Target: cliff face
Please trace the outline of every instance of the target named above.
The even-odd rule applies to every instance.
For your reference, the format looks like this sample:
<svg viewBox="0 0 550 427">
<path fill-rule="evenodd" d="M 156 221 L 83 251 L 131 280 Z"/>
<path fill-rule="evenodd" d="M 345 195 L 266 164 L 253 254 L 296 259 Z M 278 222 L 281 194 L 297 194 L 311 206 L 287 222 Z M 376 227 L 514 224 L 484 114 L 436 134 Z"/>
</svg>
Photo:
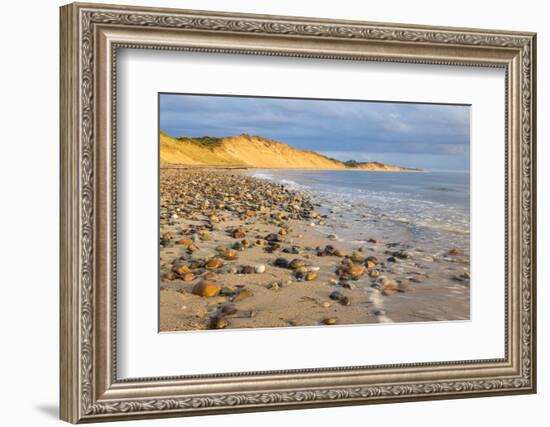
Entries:
<svg viewBox="0 0 550 427">
<path fill-rule="evenodd" d="M 252 167 L 257 168 L 316 169 L 336 169 L 386 171 L 401 171 L 406 169 L 376 162 L 362 163 L 354 167 L 349 167 L 337 160 L 331 159 L 316 152 L 300 150 L 283 143 L 256 136 L 244 135 L 222 138 L 194 138 L 182 137 L 176 139 L 161 131 L 160 136 L 160 157 L 161 165 L 212 166 Z"/>
</svg>

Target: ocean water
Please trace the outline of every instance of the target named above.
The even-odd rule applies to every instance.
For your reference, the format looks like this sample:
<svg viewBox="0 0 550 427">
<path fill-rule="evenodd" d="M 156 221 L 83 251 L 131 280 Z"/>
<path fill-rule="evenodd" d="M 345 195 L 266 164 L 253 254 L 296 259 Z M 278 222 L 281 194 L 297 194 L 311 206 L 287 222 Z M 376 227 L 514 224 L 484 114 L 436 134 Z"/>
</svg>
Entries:
<svg viewBox="0 0 550 427">
<path fill-rule="evenodd" d="M 258 178 L 274 181 L 293 189 L 303 191 L 309 194 L 317 205 L 317 211 L 327 216 L 328 226 L 319 227 L 321 232 L 337 235 L 338 239 L 356 243 L 364 243 L 370 238 L 381 239 L 388 243 L 392 242 L 437 254 L 447 251 L 454 246 L 460 248 L 465 254 L 469 254 L 470 238 L 470 176 L 469 172 L 440 171 L 406 172 L 332 171 L 289 170 L 256 170 L 250 173 Z"/>
</svg>

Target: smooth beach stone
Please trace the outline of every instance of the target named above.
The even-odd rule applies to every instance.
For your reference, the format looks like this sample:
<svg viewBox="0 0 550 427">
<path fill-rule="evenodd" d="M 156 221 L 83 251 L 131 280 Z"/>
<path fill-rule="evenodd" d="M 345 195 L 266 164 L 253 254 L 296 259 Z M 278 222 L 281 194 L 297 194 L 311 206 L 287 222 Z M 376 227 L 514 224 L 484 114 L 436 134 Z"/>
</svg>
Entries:
<svg viewBox="0 0 550 427">
<path fill-rule="evenodd" d="M 175 238 L 175 234 L 172 232 L 170 231 L 163 234 L 161 239 L 164 240 L 173 240 L 171 239 Z"/>
<path fill-rule="evenodd" d="M 335 325 L 337 323 L 337 319 L 335 318 L 325 318 L 327 319 L 323 319 L 322 323 L 326 325 Z"/>
<path fill-rule="evenodd" d="M 353 252 L 351 256 L 351 260 L 356 263 L 363 263 L 365 260 L 364 255 L 359 252 L 355 251 L 356 252 Z"/>
<path fill-rule="evenodd" d="M 339 300 L 344 296 L 341 292 L 337 291 L 334 291 L 330 293 L 329 298 L 333 300 Z"/>
<path fill-rule="evenodd" d="M 306 273 L 305 278 L 306 281 L 312 281 L 316 279 L 317 277 L 317 273 L 312 271 L 310 271 Z"/>
<path fill-rule="evenodd" d="M 164 273 L 162 277 L 163 280 L 171 281 L 176 279 L 176 274 L 174 272 L 170 271 L 165 273 Z"/>
<path fill-rule="evenodd" d="M 198 295 L 204 297 L 213 297 L 217 295 L 220 291 L 220 286 L 213 282 L 203 281 L 198 283 L 193 287 L 192 292 L 193 294 Z"/>
<path fill-rule="evenodd" d="M 263 273 L 267 270 L 266 269 L 265 265 L 261 264 L 262 265 L 257 265 L 255 268 L 255 272 L 259 274 Z"/>
<path fill-rule="evenodd" d="M 398 287 L 395 281 L 390 279 L 384 278 L 381 281 L 381 288 L 380 288 L 383 295 L 388 296 L 394 294 L 397 290 Z"/>
<path fill-rule="evenodd" d="M 346 306 L 352 305 L 351 304 L 351 300 L 350 298 L 346 296 L 342 296 L 338 301 L 341 305 Z"/>
<path fill-rule="evenodd" d="M 348 255 L 346 251 L 336 249 L 333 253 L 335 256 L 340 257 L 344 257 Z"/>
<path fill-rule="evenodd" d="M 209 328 L 212 329 L 223 329 L 229 326 L 229 321 L 222 315 L 217 315 L 210 318 Z"/>
<path fill-rule="evenodd" d="M 307 264 L 305 260 L 297 259 L 293 259 L 290 263 L 290 268 L 294 269 L 295 270 L 302 267 L 305 267 Z"/>
<path fill-rule="evenodd" d="M 279 282 L 273 282 L 267 285 L 267 289 L 273 290 L 275 291 L 279 290 L 282 286 Z"/>
<path fill-rule="evenodd" d="M 375 310 L 374 313 L 374 315 L 378 316 L 382 316 L 386 315 L 386 311 L 382 310 Z"/>
<path fill-rule="evenodd" d="M 217 269 L 223 266 L 223 262 L 218 258 L 213 258 L 206 262 L 206 268 L 212 270 Z"/>
<path fill-rule="evenodd" d="M 176 242 L 177 244 L 182 245 L 188 247 L 192 246 L 193 245 L 193 241 L 190 239 L 185 238 Z"/>
<path fill-rule="evenodd" d="M 182 280 L 187 282 L 195 280 L 195 275 L 192 273 L 187 273 L 182 276 Z"/>
<path fill-rule="evenodd" d="M 244 249 L 244 245 L 240 242 L 236 242 L 232 245 L 232 249 L 239 251 L 243 251 Z"/>
<path fill-rule="evenodd" d="M 235 295 L 237 293 L 235 289 L 225 286 L 220 290 L 219 294 L 223 296 L 227 296 L 231 297 Z"/>
<path fill-rule="evenodd" d="M 233 238 L 237 239 L 241 239 L 245 237 L 246 235 L 244 231 L 245 230 L 239 229 L 234 229 L 231 234 Z"/>
<path fill-rule="evenodd" d="M 254 294 L 251 290 L 247 288 L 242 288 L 233 298 L 233 302 L 237 302 L 252 297 Z"/>
<path fill-rule="evenodd" d="M 273 233 L 271 233 L 265 236 L 265 240 L 269 242 L 277 242 L 281 240 L 281 236 L 278 236 L 280 235 Z"/>
<path fill-rule="evenodd" d="M 172 271 L 180 275 L 183 275 L 191 272 L 191 269 L 185 264 L 177 264 L 173 267 Z"/>
<path fill-rule="evenodd" d="M 365 268 L 359 265 L 352 265 L 349 269 L 349 275 L 350 273 L 352 279 L 357 280 L 364 275 L 365 272 Z"/>
<path fill-rule="evenodd" d="M 221 312 L 227 315 L 232 315 L 236 313 L 237 313 L 238 310 L 234 304 L 225 304 L 221 306 Z"/>
<path fill-rule="evenodd" d="M 240 274 L 251 274 L 255 273 L 255 268 L 252 266 L 248 265 L 244 265 L 243 267 L 242 265 L 239 271 Z"/>
<path fill-rule="evenodd" d="M 380 271 L 376 270 L 373 270 L 369 271 L 369 276 L 372 278 L 376 278 L 380 276 Z"/>
<path fill-rule="evenodd" d="M 452 248 L 449 252 L 449 255 L 456 256 L 460 255 L 461 253 L 460 249 L 456 248 Z"/>
<path fill-rule="evenodd" d="M 224 250 L 223 255 L 222 255 L 225 260 L 233 260 L 237 259 L 238 255 L 238 253 L 236 250 L 232 249 L 229 249 L 225 251 Z"/>
<path fill-rule="evenodd" d="M 365 262 L 365 266 L 369 269 L 375 268 L 378 263 L 378 259 L 377 258 L 373 256 L 370 256 L 366 258 Z"/>
</svg>

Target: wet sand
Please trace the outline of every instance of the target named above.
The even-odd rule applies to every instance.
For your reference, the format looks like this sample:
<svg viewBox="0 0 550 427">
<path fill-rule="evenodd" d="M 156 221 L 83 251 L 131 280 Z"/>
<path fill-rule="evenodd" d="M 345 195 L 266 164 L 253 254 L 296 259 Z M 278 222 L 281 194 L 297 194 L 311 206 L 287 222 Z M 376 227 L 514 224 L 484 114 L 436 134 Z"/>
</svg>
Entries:
<svg viewBox="0 0 550 427">
<path fill-rule="evenodd" d="M 320 232 L 318 227 L 329 228 L 331 221 L 315 212 L 314 201 L 309 196 L 277 184 L 248 176 L 234 169 L 161 169 L 160 238 L 160 332 L 210 329 L 253 328 L 453 320 L 469 320 L 470 291 L 469 258 L 451 245 L 446 253 L 435 255 L 408 244 L 381 241 L 373 229 L 371 238 L 360 244 L 337 240 Z"/>
</svg>

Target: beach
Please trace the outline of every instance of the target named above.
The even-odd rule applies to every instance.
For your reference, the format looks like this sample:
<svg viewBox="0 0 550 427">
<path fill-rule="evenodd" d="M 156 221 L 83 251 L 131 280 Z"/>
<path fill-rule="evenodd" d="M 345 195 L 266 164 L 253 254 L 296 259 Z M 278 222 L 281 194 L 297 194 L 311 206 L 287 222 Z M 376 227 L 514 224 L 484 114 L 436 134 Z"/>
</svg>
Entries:
<svg viewBox="0 0 550 427">
<path fill-rule="evenodd" d="M 447 230 L 437 203 L 429 205 L 439 223 L 420 222 L 412 228 L 406 212 L 400 212 L 396 219 L 391 218 L 391 202 L 368 204 L 369 198 L 375 202 L 376 194 L 367 193 L 363 201 L 359 188 L 350 193 L 359 195 L 354 203 L 366 203 L 370 210 L 357 210 L 355 205 L 338 201 L 336 197 L 318 190 L 322 184 L 302 185 L 323 175 L 291 172 L 279 176 L 261 171 L 202 167 L 198 168 L 160 168 L 160 249 L 159 272 L 160 315 L 159 328 L 161 332 L 218 329 L 292 327 L 403 322 L 469 320 L 470 304 L 469 235 L 461 230 Z M 290 181 L 279 178 L 293 173 L 296 179 Z M 333 182 L 344 174 L 327 177 Z M 389 212 L 378 214 L 387 205 Z M 434 227 L 442 223 L 442 231 Z M 382 175 L 390 172 L 371 172 Z M 370 173 L 358 171 L 352 174 Z"/>
</svg>

